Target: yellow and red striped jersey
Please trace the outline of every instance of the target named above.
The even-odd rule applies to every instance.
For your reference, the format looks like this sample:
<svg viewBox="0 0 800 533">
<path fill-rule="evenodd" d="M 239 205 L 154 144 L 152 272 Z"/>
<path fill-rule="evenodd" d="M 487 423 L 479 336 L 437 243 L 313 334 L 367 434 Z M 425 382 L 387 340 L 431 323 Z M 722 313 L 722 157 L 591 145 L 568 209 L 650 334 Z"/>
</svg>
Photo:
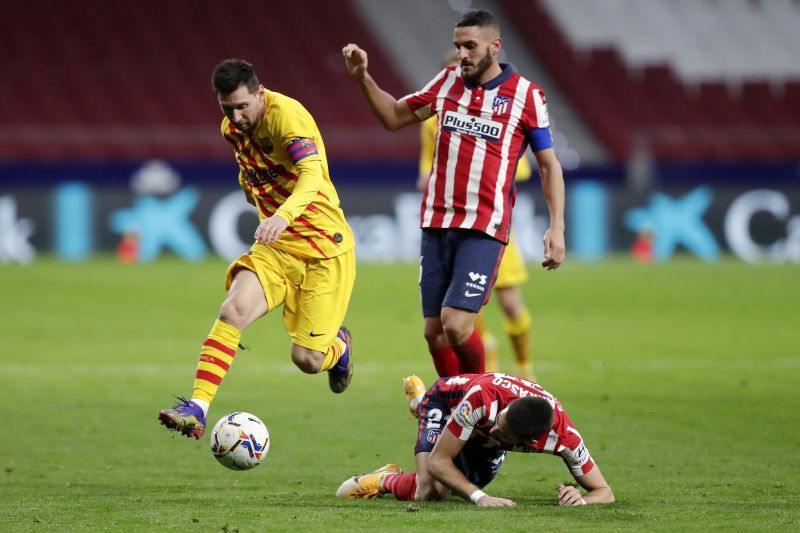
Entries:
<svg viewBox="0 0 800 533">
<path fill-rule="evenodd" d="M 221 123 L 221 131 L 225 139 L 231 143 L 239 168 L 239 182 L 249 201 L 258 209 L 259 221 L 276 214 L 290 222 L 287 228 L 272 246 L 301 257 L 320 258 L 334 257 L 354 248 L 354 237 L 341 209 L 337 192 L 330 179 L 324 144 L 318 128 L 310 113 L 297 101 L 280 93 L 264 90 L 264 115 L 259 126 L 253 133 L 239 132 L 226 116 Z"/>
</svg>

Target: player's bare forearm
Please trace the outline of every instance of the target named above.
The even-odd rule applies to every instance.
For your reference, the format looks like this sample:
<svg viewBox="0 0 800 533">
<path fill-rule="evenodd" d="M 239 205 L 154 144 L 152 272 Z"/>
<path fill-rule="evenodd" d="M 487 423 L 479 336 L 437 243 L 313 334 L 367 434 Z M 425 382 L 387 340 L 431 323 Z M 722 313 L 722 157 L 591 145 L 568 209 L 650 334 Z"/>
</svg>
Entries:
<svg viewBox="0 0 800 533">
<path fill-rule="evenodd" d="M 569 485 L 559 485 L 558 489 L 558 505 L 565 506 L 595 504 L 606 504 L 613 503 L 615 499 L 613 492 L 602 475 L 599 468 L 596 464 L 590 472 L 582 476 L 576 477 L 576 481 L 588 492 L 582 495 L 576 487 Z"/>
<path fill-rule="evenodd" d="M 604 488 L 598 489 L 585 493 L 583 497 L 587 504 L 606 504 L 613 503 L 615 500 L 612 490 L 608 487 Z"/>
<path fill-rule="evenodd" d="M 399 129 L 416 121 L 416 116 L 404 103 L 397 100 L 390 94 L 379 87 L 375 81 L 369 74 L 367 70 L 368 60 L 367 53 L 356 45 L 351 43 L 345 46 L 342 51 L 346 64 L 347 70 L 356 81 L 364 98 L 384 128 L 391 131 Z"/>
<path fill-rule="evenodd" d="M 367 72 L 363 77 L 357 80 L 359 89 L 373 112 L 386 130 L 393 131 L 397 130 L 417 121 L 416 117 L 406 104 L 395 99 L 392 95 L 380 88 L 371 76 Z"/>
<path fill-rule="evenodd" d="M 427 464 L 428 473 L 436 480 L 457 494 L 481 507 L 513 506 L 517 505 L 513 501 L 502 498 L 493 497 L 484 493 L 467 479 L 462 472 L 455 467 L 453 460 L 463 448 L 465 443 L 446 430 L 441 434 L 428 459 Z"/>
<path fill-rule="evenodd" d="M 564 229 L 565 187 L 562 168 L 555 156 L 554 151 L 551 149 L 536 153 L 542 189 L 548 206 L 550 217 L 550 227 L 555 228 Z"/>
<path fill-rule="evenodd" d="M 544 243 L 544 250 L 545 260 L 541 265 L 549 270 L 557 269 L 564 260 L 566 251 L 565 242 L 565 225 L 564 221 L 565 197 L 565 188 L 562 169 L 555 155 L 555 151 L 551 148 L 535 152 L 538 165 L 542 188 L 549 211 L 550 217 L 550 226 L 545 234 Z"/>
<path fill-rule="evenodd" d="M 469 495 L 479 488 L 472 484 L 455 466 L 451 459 L 433 451 L 428 461 L 428 470 L 431 476 L 455 493 L 464 498 L 469 500 Z"/>
<path fill-rule="evenodd" d="M 613 493 L 609 487 L 598 488 L 582 494 L 576 487 L 569 485 L 559 485 L 557 489 L 558 495 L 558 504 L 561 506 L 572 506 L 592 504 L 609 504 L 615 501 Z"/>
</svg>

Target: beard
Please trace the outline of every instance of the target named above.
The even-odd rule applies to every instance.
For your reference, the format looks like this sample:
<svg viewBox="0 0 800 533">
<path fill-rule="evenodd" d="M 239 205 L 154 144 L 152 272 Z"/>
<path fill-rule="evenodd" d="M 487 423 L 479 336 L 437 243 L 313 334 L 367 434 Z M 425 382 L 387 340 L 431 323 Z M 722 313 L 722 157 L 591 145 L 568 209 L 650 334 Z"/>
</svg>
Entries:
<svg viewBox="0 0 800 533">
<path fill-rule="evenodd" d="M 474 68 L 473 72 L 469 74 L 465 74 L 463 70 L 463 62 L 462 65 L 462 78 L 466 81 L 470 83 L 476 84 L 487 70 L 491 67 L 493 60 L 488 46 L 487 45 L 486 53 Z"/>
</svg>

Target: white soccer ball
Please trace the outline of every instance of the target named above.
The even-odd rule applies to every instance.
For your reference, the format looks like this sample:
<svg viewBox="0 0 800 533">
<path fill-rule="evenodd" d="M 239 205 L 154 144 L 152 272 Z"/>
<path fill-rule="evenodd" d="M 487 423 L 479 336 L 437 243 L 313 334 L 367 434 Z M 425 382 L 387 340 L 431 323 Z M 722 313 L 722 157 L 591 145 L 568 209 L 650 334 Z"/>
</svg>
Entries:
<svg viewBox="0 0 800 533">
<path fill-rule="evenodd" d="M 211 450 L 216 459 L 225 467 L 235 470 L 248 470 L 260 464 L 267 455 L 270 445 L 269 431 L 266 426 L 259 418 L 252 414 L 244 412 L 234 412 L 220 419 L 213 428 L 210 437 Z"/>
</svg>

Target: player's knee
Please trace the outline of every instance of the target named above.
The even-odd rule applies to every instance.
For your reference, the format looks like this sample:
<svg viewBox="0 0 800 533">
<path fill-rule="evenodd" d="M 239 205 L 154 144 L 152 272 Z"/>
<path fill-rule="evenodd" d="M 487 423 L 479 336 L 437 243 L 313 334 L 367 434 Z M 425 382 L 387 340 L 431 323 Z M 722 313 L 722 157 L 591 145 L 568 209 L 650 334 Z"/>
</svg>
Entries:
<svg viewBox="0 0 800 533">
<path fill-rule="evenodd" d="M 250 311 L 243 304 L 234 299 L 229 298 L 224 301 L 220 308 L 219 317 L 220 320 L 235 327 L 240 330 L 249 325 L 248 316 Z"/>
<path fill-rule="evenodd" d="M 322 353 L 295 345 L 293 345 L 291 355 L 294 363 L 303 373 L 314 374 L 319 372 L 322 365 Z"/>
<path fill-rule="evenodd" d="M 428 332 L 426 328 L 424 335 L 429 348 L 434 349 L 440 349 L 447 345 L 448 341 L 446 336 L 443 331 L 435 332 Z"/>
<path fill-rule="evenodd" d="M 458 346 L 466 342 L 472 333 L 473 328 L 472 324 L 466 324 L 459 322 L 448 323 L 446 321 L 443 325 L 446 337 L 450 345 L 454 346 Z"/>
<path fill-rule="evenodd" d="M 447 338 L 439 322 L 430 321 L 426 320 L 423 334 L 430 349 L 440 349 L 444 347 L 448 344 Z"/>
<path fill-rule="evenodd" d="M 450 308 L 443 308 L 441 319 L 442 328 L 450 345 L 457 346 L 463 344 L 469 338 L 473 331 L 474 327 L 475 313 L 472 313 Z"/>
</svg>

